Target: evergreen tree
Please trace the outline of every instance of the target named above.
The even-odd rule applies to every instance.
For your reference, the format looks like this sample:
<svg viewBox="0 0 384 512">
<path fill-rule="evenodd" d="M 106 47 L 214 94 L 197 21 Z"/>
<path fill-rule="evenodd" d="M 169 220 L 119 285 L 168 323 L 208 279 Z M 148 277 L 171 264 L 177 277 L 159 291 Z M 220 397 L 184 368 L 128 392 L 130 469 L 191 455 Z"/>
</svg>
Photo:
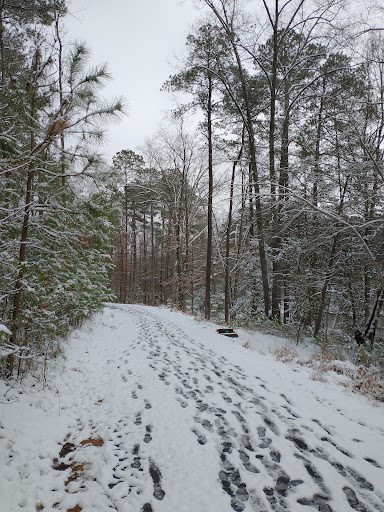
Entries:
<svg viewBox="0 0 384 512">
<path fill-rule="evenodd" d="M 104 65 L 89 71 L 86 68 L 88 52 L 84 45 L 75 45 L 60 63 L 58 76 L 55 61 L 58 40 L 51 40 L 49 31 L 42 26 L 52 24 L 57 16 L 65 14 L 65 6 L 60 2 L 38 2 L 27 4 L 23 2 L 2 2 L 3 40 L 13 41 L 8 51 L 16 58 L 3 60 L 3 77 L 7 85 L 0 88 L 0 98 L 4 115 L 1 120 L 1 149 L 2 177 L 0 186 L 1 274 L 2 323 L 6 323 L 12 333 L 9 345 L 13 347 L 7 358 L 7 373 L 11 376 L 15 368 L 15 357 L 28 350 L 34 358 L 50 353 L 55 339 L 100 306 L 103 300 L 112 296 L 107 291 L 109 268 L 110 239 L 112 235 L 112 224 L 107 222 L 108 209 L 92 191 L 91 184 L 97 182 L 103 187 L 99 177 L 101 168 L 99 160 L 94 150 L 94 141 L 101 137 L 100 124 L 116 116 L 122 109 L 121 100 L 108 104 L 101 102 L 98 95 L 104 80 L 109 77 Z M 18 375 L 27 368 L 19 356 L 17 367 Z M 67 148 L 61 143 L 64 132 L 68 137 Z"/>
</svg>

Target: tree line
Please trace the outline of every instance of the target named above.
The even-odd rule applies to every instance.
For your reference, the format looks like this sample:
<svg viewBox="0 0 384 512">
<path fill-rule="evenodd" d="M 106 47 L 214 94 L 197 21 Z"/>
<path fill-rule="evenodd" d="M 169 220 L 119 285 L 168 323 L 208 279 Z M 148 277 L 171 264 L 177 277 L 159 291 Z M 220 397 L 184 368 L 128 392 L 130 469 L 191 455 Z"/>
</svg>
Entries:
<svg viewBox="0 0 384 512">
<path fill-rule="evenodd" d="M 121 182 L 119 232 L 113 255 L 112 287 L 120 301 L 173 305 L 187 311 L 229 320 L 251 317 L 255 322 L 267 320 L 325 337 L 330 330 L 360 344 L 384 341 L 380 318 L 384 298 L 383 139 L 384 117 L 384 69 L 382 27 L 353 17 L 343 1 L 267 0 L 246 4 L 236 0 L 200 0 L 207 14 L 186 39 L 185 59 L 164 85 L 164 91 L 182 92 L 189 99 L 175 109 L 173 128 L 161 131 L 145 143 L 140 156 L 127 149 L 117 154 L 113 164 Z M 187 130 L 190 111 L 199 112 L 201 122 L 196 133 Z M 382 20 L 382 7 L 359 14 Z"/>
</svg>

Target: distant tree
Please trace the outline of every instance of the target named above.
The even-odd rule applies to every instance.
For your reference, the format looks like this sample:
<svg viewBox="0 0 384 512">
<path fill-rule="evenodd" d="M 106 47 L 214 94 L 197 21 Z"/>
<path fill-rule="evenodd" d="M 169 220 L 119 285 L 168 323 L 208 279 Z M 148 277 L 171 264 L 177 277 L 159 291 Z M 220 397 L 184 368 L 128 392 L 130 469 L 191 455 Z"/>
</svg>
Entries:
<svg viewBox="0 0 384 512">
<path fill-rule="evenodd" d="M 203 111 L 205 118 L 204 124 L 208 147 L 208 193 L 206 271 L 205 286 L 205 318 L 209 319 L 211 315 L 211 298 L 213 219 L 213 188 L 214 184 L 213 173 L 213 115 L 218 101 L 215 95 L 217 62 L 228 53 L 228 43 L 216 26 L 208 24 L 199 26 L 194 34 L 190 34 L 187 38 L 186 46 L 189 50 L 184 69 L 179 73 L 171 77 L 164 87 L 171 90 L 182 90 L 193 94 L 192 105 L 198 107 Z"/>
<path fill-rule="evenodd" d="M 241 94 L 240 98 L 236 96 L 236 92 L 233 87 L 232 74 L 229 80 L 225 73 L 221 73 L 220 77 L 225 87 L 245 125 L 248 137 L 248 152 L 250 173 L 253 182 L 255 206 L 255 215 L 257 231 L 257 237 L 261 277 L 263 292 L 264 312 L 266 316 L 270 316 L 270 295 L 268 275 L 268 268 L 265 237 L 263 210 L 261 201 L 259 172 L 256 158 L 257 150 L 257 144 L 254 121 L 254 109 L 251 103 L 251 97 L 249 87 L 247 68 L 241 54 L 241 41 L 239 35 L 241 23 L 236 1 L 231 2 L 204 0 L 204 3 L 209 7 L 216 18 L 219 25 L 224 33 L 232 52 L 238 84 Z M 240 26 L 236 25 L 239 21 Z"/>
<path fill-rule="evenodd" d="M 142 200 L 140 191 L 135 185 L 140 175 L 144 172 L 145 164 L 143 157 L 130 150 L 122 150 L 113 157 L 113 167 L 118 173 L 116 182 L 123 215 L 121 216 L 122 222 L 119 227 L 117 235 L 118 239 L 118 246 L 120 253 L 119 259 L 115 261 L 116 267 L 114 274 L 115 279 L 117 271 L 119 274 L 119 292 L 117 292 L 119 301 L 125 303 L 128 301 L 128 292 L 131 300 L 135 301 L 138 297 L 136 292 L 138 275 L 137 232 L 138 212 L 142 204 Z M 133 253 L 129 256 L 129 242 Z"/>
</svg>

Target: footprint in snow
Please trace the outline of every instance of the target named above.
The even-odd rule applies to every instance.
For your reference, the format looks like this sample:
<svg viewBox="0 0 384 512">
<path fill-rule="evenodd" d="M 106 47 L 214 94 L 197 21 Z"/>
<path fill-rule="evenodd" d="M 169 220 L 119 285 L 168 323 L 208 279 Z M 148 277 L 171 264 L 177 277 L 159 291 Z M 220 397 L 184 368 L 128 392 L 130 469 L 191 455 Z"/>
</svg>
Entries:
<svg viewBox="0 0 384 512">
<path fill-rule="evenodd" d="M 154 490 L 153 496 L 158 500 L 162 500 L 164 498 L 165 494 L 165 493 L 161 487 L 161 473 L 159 469 L 155 464 L 152 459 L 150 459 L 150 463 L 149 470 L 152 480 L 153 480 Z"/>
<path fill-rule="evenodd" d="M 311 498 L 313 499 L 302 498 L 297 500 L 297 502 L 301 505 L 310 506 L 310 507 L 321 511 L 322 512 L 334 512 L 333 510 L 327 502 L 331 499 L 330 498 L 317 494 L 316 494 Z M 367 512 L 366 509 L 361 509 L 361 512 Z"/>
<path fill-rule="evenodd" d="M 260 444 L 259 445 L 258 444 L 259 448 L 263 449 L 267 448 L 271 445 L 272 441 L 270 438 L 264 438 Z"/>
<path fill-rule="evenodd" d="M 197 440 L 200 445 L 202 445 L 206 444 L 207 440 L 205 436 L 202 434 L 196 429 L 192 429 L 192 432 L 197 436 Z"/>
<path fill-rule="evenodd" d="M 151 425 L 147 425 L 146 428 L 146 433 L 143 440 L 146 443 L 148 443 L 152 441 L 152 437 L 151 434 L 152 430 L 152 426 Z"/>
<path fill-rule="evenodd" d="M 381 466 L 374 460 L 370 458 L 365 458 L 364 460 L 368 462 L 374 466 L 375 467 L 379 469 L 381 469 Z"/>
<path fill-rule="evenodd" d="M 204 419 L 203 420 L 199 418 L 195 417 L 194 420 L 202 425 L 207 431 L 211 432 L 213 431 L 213 427 L 211 423 L 208 420 Z"/>
<path fill-rule="evenodd" d="M 176 398 L 176 400 L 180 403 L 181 407 L 185 408 L 188 407 L 188 403 L 179 398 Z"/>
</svg>

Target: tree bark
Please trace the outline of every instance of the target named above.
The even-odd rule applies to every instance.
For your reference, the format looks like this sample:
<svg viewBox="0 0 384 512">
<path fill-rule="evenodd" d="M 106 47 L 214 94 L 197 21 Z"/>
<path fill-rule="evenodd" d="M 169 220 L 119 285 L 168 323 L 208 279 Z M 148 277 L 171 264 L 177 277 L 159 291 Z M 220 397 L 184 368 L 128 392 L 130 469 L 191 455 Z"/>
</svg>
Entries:
<svg viewBox="0 0 384 512">
<path fill-rule="evenodd" d="M 19 268 L 14 292 L 12 313 L 11 330 L 12 334 L 10 338 L 10 343 L 18 345 L 19 318 L 21 310 L 21 298 L 23 286 L 24 266 L 26 259 L 26 250 L 28 238 L 29 225 L 31 213 L 33 180 L 35 172 L 34 169 L 34 161 L 31 157 L 28 168 L 25 201 L 23 223 L 21 232 L 18 267 Z M 31 81 L 30 106 L 30 120 L 29 124 L 30 136 L 30 156 L 34 154 L 36 147 L 35 132 L 36 126 L 35 115 L 36 117 L 37 81 L 37 74 L 40 63 L 40 52 L 36 50 L 32 66 Z M 12 375 L 14 367 L 14 363 L 15 359 L 13 354 L 10 354 L 7 359 L 7 371 L 8 375 Z"/>
<path fill-rule="evenodd" d="M 212 78 L 209 74 L 208 81 L 207 117 L 208 155 L 208 200 L 207 223 L 207 240 L 206 263 L 205 290 L 205 318 L 209 321 L 211 314 L 211 284 L 212 262 L 212 246 L 213 204 L 213 158 L 212 123 L 212 95 L 213 89 Z"/>
<path fill-rule="evenodd" d="M 60 34 L 60 29 L 59 24 L 61 16 L 59 14 L 56 18 L 55 27 L 56 35 L 59 46 L 58 57 L 58 78 L 59 90 L 60 112 L 60 116 L 63 116 L 64 112 L 63 110 L 64 106 L 63 81 L 62 58 L 63 49 L 62 42 Z M 61 183 L 64 188 L 66 182 L 66 178 L 65 173 L 66 173 L 65 152 L 65 139 L 64 130 L 61 130 L 60 135 L 60 139 L 61 153 L 60 157 L 61 177 Z"/>
<path fill-rule="evenodd" d="M 255 195 L 255 212 L 258 241 L 258 245 L 264 304 L 264 311 L 266 316 L 270 317 L 270 294 L 268 278 L 268 269 L 265 246 L 265 238 L 263 214 L 263 210 L 261 201 L 258 169 L 256 157 L 256 142 L 247 82 L 245 76 L 243 67 L 237 45 L 236 36 L 233 25 L 233 19 L 228 14 L 225 2 L 221 1 L 222 13 L 217 9 L 212 0 L 204 0 L 206 4 L 213 12 L 226 33 L 230 42 L 237 66 L 244 105 L 243 108 L 237 101 L 235 105 L 244 122 L 248 134 L 250 167 L 252 176 Z M 235 96 L 226 82 L 226 87 L 232 98 Z"/>
<path fill-rule="evenodd" d="M 226 234 L 226 242 L 225 265 L 225 320 L 226 324 L 229 320 L 230 294 L 230 267 L 229 263 L 230 255 L 230 237 L 232 226 L 232 215 L 233 203 L 234 185 L 236 168 L 237 164 L 241 158 L 243 150 L 244 140 L 244 127 L 243 129 L 241 147 L 238 154 L 237 159 L 233 162 L 230 189 L 229 209 L 228 216 Z"/>
<path fill-rule="evenodd" d="M 4 38 L 4 29 L 3 18 L 4 4 L 4 0 L 0 0 L 0 45 L 1 67 L 1 85 L 5 87 L 6 81 L 6 56 Z"/>
<path fill-rule="evenodd" d="M 328 289 L 329 284 L 333 274 L 336 251 L 339 235 L 337 232 L 333 237 L 332 241 L 332 245 L 328 261 L 325 279 L 321 289 L 320 296 L 320 302 L 316 318 L 314 332 L 314 336 L 316 337 L 320 331 L 321 323 L 324 311 L 325 305 L 326 294 Z M 343 187 L 338 208 L 338 216 L 342 213 L 343 209 L 344 201 L 349 181 L 349 177 L 347 177 Z"/>
<path fill-rule="evenodd" d="M 381 310 L 383 306 L 384 300 L 384 288 L 380 288 L 378 292 L 376 300 L 373 308 L 372 313 L 366 326 L 364 336 L 370 341 L 371 345 L 374 343 L 377 325 L 379 320 Z"/>
<path fill-rule="evenodd" d="M 154 232 L 154 219 L 153 204 L 152 200 L 150 205 L 150 209 L 151 243 L 151 305 L 154 306 L 156 301 L 155 300 L 156 293 L 155 274 L 155 255 Z"/>
</svg>

